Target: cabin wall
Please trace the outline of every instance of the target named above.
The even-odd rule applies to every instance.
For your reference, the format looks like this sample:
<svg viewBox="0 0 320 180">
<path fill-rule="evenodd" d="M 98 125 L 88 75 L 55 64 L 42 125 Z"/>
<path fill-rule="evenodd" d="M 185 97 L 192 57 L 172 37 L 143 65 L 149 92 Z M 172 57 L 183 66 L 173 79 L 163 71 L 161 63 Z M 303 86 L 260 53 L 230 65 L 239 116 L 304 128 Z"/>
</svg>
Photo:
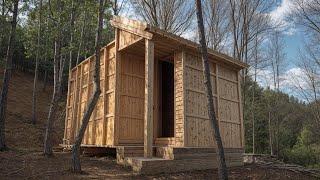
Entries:
<svg viewBox="0 0 320 180">
<path fill-rule="evenodd" d="M 89 121 L 82 144 L 86 145 L 113 145 L 113 139 L 114 109 L 115 69 L 115 53 L 114 42 L 101 50 L 100 59 L 100 78 L 101 94 L 97 104 Z M 76 135 L 80 128 L 82 118 L 89 100 L 93 93 L 93 78 L 95 62 L 95 57 L 91 56 L 73 69 L 69 79 L 69 85 L 67 99 L 65 132 L 64 137 L 66 144 L 73 144 L 75 140 Z"/>
<path fill-rule="evenodd" d="M 179 147 L 184 146 L 185 142 L 185 120 L 184 122 L 185 116 L 185 98 L 183 98 L 185 94 L 184 78 L 183 63 L 183 58 L 184 54 L 181 50 L 180 52 L 175 52 L 174 57 L 174 92 L 174 100 L 175 112 L 174 116 L 175 124 L 175 146 Z"/>
<path fill-rule="evenodd" d="M 144 105 L 145 73 L 145 62 L 143 57 L 128 53 L 121 53 L 121 74 L 120 91 L 119 130 L 119 144 L 143 144 L 144 130 Z"/>
<path fill-rule="evenodd" d="M 207 102 L 204 87 L 202 65 L 201 57 L 190 53 L 185 53 L 183 60 L 184 80 L 184 84 L 183 88 L 185 92 L 184 98 L 185 102 L 184 106 L 185 108 L 185 127 L 185 146 L 196 147 L 214 147 L 215 145 L 211 123 L 208 116 L 207 107 Z M 214 61 L 210 61 L 211 81 L 213 93 L 215 110 L 219 123 L 220 131 L 224 147 L 227 148 L 242 148 L 242 140 L 240 110 L 238 75 L 238 71 L 215 63 Z"/>
</svg>

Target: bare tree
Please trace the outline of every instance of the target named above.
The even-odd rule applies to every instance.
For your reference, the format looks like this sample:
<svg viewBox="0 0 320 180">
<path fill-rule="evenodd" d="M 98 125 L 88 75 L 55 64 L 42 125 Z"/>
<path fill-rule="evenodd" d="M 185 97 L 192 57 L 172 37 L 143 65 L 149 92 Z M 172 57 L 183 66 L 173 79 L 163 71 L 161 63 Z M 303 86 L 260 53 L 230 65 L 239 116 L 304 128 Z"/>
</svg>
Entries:
<svg viewBox="0 0 320 180">
<path fill-rule="evenodd" d="M 272 70 L 273 76 L 274 89 L 278 91 L 279 91 L 280 85 L 280 75 L 283 68 L 286 56 L 285 52 L 284 51 L 285 46 L 282 32 L 278 30 L 275 30 L 271 35 L 269 40 L 268 49 L 269 58 Z"/>
<path fill-rule="evenodd" d="M 207 45 L 206 44 L 205 34 L 203 21 L 202 10 L 201 0 L 196 0 L 196 9 L 198 29 L 200 46 L 201 48 L 201 52 L 203 68 L 204 83 L 205 87 L 205 91 L 207 99 L 207 103 L 209 119 L 210 119 L 213 130 L 213 134 L 217 145 L 217 157 L 219 173 L 219 179 L 228 179 L 228 174 L 225 159 L 223 146 L 219 128 L 218 123 L 214 109 L 212 90 L 212 87 L 210 77 L 210 69 L 208 59 Z"/>
<path fill-rule="evenodd" d="M 35 124 L 36 124 L 37 117 L 36 114 L 37 93 L 37 89 L 38 73 L 39 60 L 40 52 L 42 48 L 41 47 L 41 40 L 42 22 L 42 0 L 39 1 L 38 9 L 39 13 L 38 28 L 37 43 L 36 58 L 36 62 L 34 76 L 33 92 L 32 99 L 32 123 Z"/>
<path fill-rule="evenodd" d="M 293 16 L 290 17 L 294 20 L 295 20 L 296 23 L 305 27 L 308 29 L 320 34 L 320 20 L 319 22 L 320 16 L 320 0 L 294 0 L 296 1 L 292 1 L 293 5 Z"/>
<path fill-rule="evenodd" d="M 249 57 L 248 59 L 249 51 L 249 44 L 254 42 L 254 37 L 255 39 L 256 34 L 260 34 L 263 33 L 271 28 L 269 22 L 270 17 L 267 14 L 267 13 L 273 5 L 273 1 L 255 0 L 229 0 L 230 12 L 230 16 L 233 44 L 233 57 L 241 61 L 248 63 Z"/>
<path fill-rule="evenodd" d="M 225 44 L 230 34 L 230 22 L 228 17 L 229 15 L 229 8 L 227 2 L 228 1 L 220 0 L 206 0 L 204 6 L 204 22 L 205 27 L 207 27 L 206 35 L 208 47 L 220 52 L 224 49 Z"/>
<path fill-rule="evenodd" d="M 308 42 L 304 43 L 304 47 L 303 51 L 300 51 L 300 60 L 298 66 L 302 71 L 303 75 L 300 75 L 303 77 L 294 77 L 298 79 L 295 83 L 296 89 L 297 87 L 299 93 L 309 104 L 313 109 L 311 113 L 315 120 L 314 125 L 320 128 L 320 104 L 319 100 L 320 90 L 320 47 L 319 43 L 320 39 L 320 0 L 297 0 L 292 2 L 292 8 L 293 10 L 289 17 L 291 19 L 297 24 L 305 28 L 306 39 Z M 315 133 L 320 135 L 319 131 Z"/>
<path fill-rule="evenodd" d="M 274 88 L 279 94 L 280 90 L 280 76 L 283 69 L 286 56 L 285 52 L 284 51 L 285 46 L 284 44 L 283 35 L 280 31 L 276 29 L 271 35 L 268 46 L 268 53 L 270 57 L 269 58 L 273 75 L 273 80 Z M 279 156 L 279 130 L 280 122 L 279 117 L 276 117 L 276 144 L 277 156 Z M 278 104 L 276 104 L 276 106 L 272 108 L 277 109 Z M 275 113 L 277 112 L 274 110 L 274 114 Z"/>
<path fill-rule="evenodd" d="M 154 0 L 133 0 L 131 2 L 135 10 L 137 15 L 141 17 L 145 21 L 152 25 L 160 28 L 166 31 L 180 35 L 186 31 L 189 27 L 191 23 L 194 13 L 194 9 L 191 2 L 187 0 L 160 0 L 162 1 Z"/>
<path fill-rule="evenodd" d="M 5 68 L 4 75 L 0 100 L 0 151 L 4 150 L 6 149 L 5 136 L 5 124 L 7 105 L 7 100 L 9 88 L 9 84 L 11 76 L 12 70 L 12 62 L 14 45 L 16 33 L 16 29 L 18 12 L 18 8 L 19 0 L 14 0 L 13 3 L 13 13 L 11 25 L 11 31 L 10 33 L 8 46 L 6 58 L 6 64 Z"/>
<path fill-rule="evenodd" d="M 95 48 L 95 61 L 94 82 L 94 92 L 92 97 L 90 98 L 89 103 L 84 113 L 84 115 L 82 119 L 82 123 L 78 134 L 76 138 L 75 143 L 72 147 L 72 167 L 71 167 L 73 172 L 81 172 L 80 155 L 80 146 L 84 136 L 85 131 L 92 113 L 98 101 L 101 92 L 100 85 L 100 52 L 101 44 L 100 46 L 101 37 L 101 33 L 103 26 L 104 4 L 104 0 L 99 0 L 98 22 L 96 33 Z"/>
<path fill-rule="evenodd" d="M 112 2 L 111 0 L 113 13 L 115 16 L 118 16 L 123 7 L 126 5 L 128 0 L 119 0 L 121 1 L 117 0 L 113 0 Z"/>
<path fill-rule="evenodd" d="M 249 57 L 252 70 L 249 70 L 251 73 L 251 71 L 254 73 L 250 76 L 253 76 L 254 85 L 253 85 L 251 106 L 252 108 L 251 112 L 252 120 L 252 153 L 255 154 L 255 118 L 256 110 L 255 112 L 256 102 L 256 97 L 255 99 L 256 93 L 256 87 L 257 81 L 258 71 L 267 67 L 269 63 L 268 64 L 268 60 L 266 57 L 265 53 L 263 53 L 263 48 L 261 51 L 261 46 L 262 46 L 266 36 L 266 33 L 260 33 L 256 32 L 254 39 L 253 37 L 254 42 L 252 44 L 252 50 Z M 254 29 L 257 31 L 261 28 L 258 26 L 263 25 L 264 21 L 256 21 L 258 22 L 253 22 L 255 23 L 257 28 Z M 258 20 L 258 19 L 259 18 L 255 19 Z"/>
<path fill-rule="evenodd" d="M 313 125 L 317 130 L 316 134 L 320 136 L 320 132 L 318 130 L 320 127 L 320 102 L 319 98 L 320 94 L 320 67 L 319 60 L 320 56 L 318 54 L 318 49 L 314 43 L 309 42 L 304 44 L 304 50 L 299 52 L 299 62 L 297 65 L 302 73 L 293 75 L 294 79 L 294 88 L 298 91 L 296 91 L 301 97 L 303 99 L 309 104 L 311 112 L 310 114 L 314 120 Z"/>
<path fill-rule="evenodd" d="M 254 49 L 252 44 L 256 38 L 265 33 L 273 27 L 270 24 L 270 18 L 267 13 L 273 5 L 273 1 L 255 0 L 229 0 L 230 24 L 231 30 L 232 48 L 232 56 L 236 59 L 244 62 L 250 64 L 250 52 Z M 244 69 L 242 72 L 242 89 L 243 107 L 246 107 L 246 96 L 247 84 L 246 79 L 248 75 L 248 70 Z M 245 113 L 242 114 L 245 116 Z"/>
</svg>

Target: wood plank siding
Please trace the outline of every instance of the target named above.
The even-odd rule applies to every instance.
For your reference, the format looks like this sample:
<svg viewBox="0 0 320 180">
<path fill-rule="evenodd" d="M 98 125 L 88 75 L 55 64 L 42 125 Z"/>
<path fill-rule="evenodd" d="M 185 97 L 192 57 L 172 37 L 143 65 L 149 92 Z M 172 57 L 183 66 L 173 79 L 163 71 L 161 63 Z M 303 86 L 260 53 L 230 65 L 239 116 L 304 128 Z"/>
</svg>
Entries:
<svg viewBox="0 0 320 180">
<path fill-rule="evenodd" d="M 152 154 L 152 145 L 176 147 L 215 147 L 211 123 L 208 117 L 203 80 L 202 63 L 196 44 L 141 22 L 116 17 L 111 23 L 115 28 L 115 40 L 101 49 L 100 70 L 100 83 L 102 92 L 88 125 L 82 144 L 88 146 L 113 147 L 123 145 L 145 145 L 144 154 L 149 158 Z M 215 109 L 223 142 L 225 148 L 240 149 L 244 147 L 244 135 L 242 113 L 240 81 L 240 70 L 246 67 L 246 65 L 227 56 L 211 50 L 209 52 L 210 67 Z M 93 92 L 93 77 L 95 57 L 91 56 L 71 70 L 69 75 L 64 138 L 64 144 L 71 145 L 74 141 L 81 124 L 81 121 L 89 99 Z M 169 93 L 162 93 L 167 89 L 161 86 L 167 83 L 161 81 L 167 78 L 174 79 L 172 92 L 168 101 Z M 170 63 L 170 76 L 163 76 L 162 62 Z M 171 102 L 165 111 L 171 113 L 167 116 L 170 121 L 164 121 L 162 107 L 166 105 L 164 101 Z M 168 136 L 165 132 L 163 128 L 171 129 Z M 170 124 L 171 127 L 162 127 Z M 172 81 L 169 86 L 172 88 Z"/>
</svg>

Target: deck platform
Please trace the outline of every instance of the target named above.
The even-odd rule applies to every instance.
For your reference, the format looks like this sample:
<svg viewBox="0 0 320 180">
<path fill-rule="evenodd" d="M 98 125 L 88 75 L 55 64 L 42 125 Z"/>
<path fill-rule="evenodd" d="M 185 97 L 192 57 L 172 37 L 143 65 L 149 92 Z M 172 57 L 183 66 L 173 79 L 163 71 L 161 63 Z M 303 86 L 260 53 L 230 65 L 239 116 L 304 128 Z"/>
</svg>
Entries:
<svg viewBox="0 0 320 180">
<path fill-rule="evenodd" d="M 155 155 L 151 158 L 143 158 L 143 146 L 118 146 L 117 149 L 117 163 L 126 166 L 130 166 L 135 173 L 142 174 L 156 174 L 165 172 L 168 173 L 188 171 L 194 170 L 198 170 L 217 169 L 217 163 L 216 152 L 214 148 L 191 148 L 183 147 L 185 148 L 173 147 L 153 147 L 153 155 Z M 225 154 L 227 165 L 228 167 L 241 166 L 243 165 L 243 160 L 242 156 L 243 152 L 243 149 L 225 149 Z"/>
</svg>

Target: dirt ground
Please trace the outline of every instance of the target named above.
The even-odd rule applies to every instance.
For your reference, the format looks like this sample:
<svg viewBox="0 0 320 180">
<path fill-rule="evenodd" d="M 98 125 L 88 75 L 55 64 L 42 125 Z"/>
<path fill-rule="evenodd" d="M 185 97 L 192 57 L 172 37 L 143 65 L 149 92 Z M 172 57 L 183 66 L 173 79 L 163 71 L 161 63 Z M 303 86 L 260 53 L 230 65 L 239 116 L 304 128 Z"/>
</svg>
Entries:
<svg viewBox="0 0 320 180">
<path fill-rule="evenodd" d="M 116 164 L 115 158 L 105 157 L 82 157 L 82 170 L 85 171 L 81 174 L 73 174 L 69 171 L 70 161 L 70 153 L 58 152 L 51 158 L 46 158 L 39 152 L 8 151 L 0 153 L 0 173 L 1 175 L 0 179 L 215 179 L 217 176 L 217 171 L 208 170 L 204 171 L 183 172 L 183 173 L 166 174 L 143 176 L 132 173 L 132 170 Z M 230 179 L 271 179 L 275 180 L 296 179 L 302 179 L 304 180 L 313 178 L 304 175 L 282 170 L 272 169 L 267 169 L 251 165 L 246 165 L 246 166 L 229 169 L 229 173 Z"/>
<path fill-rule="evenodd" d="M 115 159 L 110 157 L 81 157 L 83 174 L 72 174 L 69 170 L 71 153 L 60 152 L 56 152 L 54 156 L 50 158 L 45 158 L 41 153 L 43 146 L 44 133 L 48 108 L 51 96 L 51 91 L 52 87 L 49 86 L 46 91 L 39 90 L 38 105 L 38 120 L 36 125 L 30 124 L 31 116 L 31 99 L 32 95 L 33 75 L 19 72 L 15 72 L 12 77 L 9 91 L 8 106 L 8 111 L 6 123 L 6 140 L 10 151 L 0 152 L 0 179 L 216 179 L 217 175 L 217 171 L 198 171 L 170 174 L 164 174 L 149 176 L 133 175 L 132 170 L 116 164 Z M 276 169 L 267 169 L 251 165 L 229 169 L 230 179 L 273 179 L 277 180 L 290 179 L 313 179 L 302 174 Z M 60 114 L 55 121 L 53 142 L 56 147 L 62 142 L 64 127 L 64 118 L 63 113 Z M 64 103 L 61 103 L 61 113 L 63 111 Z M 38 87 L 42 87 L 42 82 Z"/>
</svg>

